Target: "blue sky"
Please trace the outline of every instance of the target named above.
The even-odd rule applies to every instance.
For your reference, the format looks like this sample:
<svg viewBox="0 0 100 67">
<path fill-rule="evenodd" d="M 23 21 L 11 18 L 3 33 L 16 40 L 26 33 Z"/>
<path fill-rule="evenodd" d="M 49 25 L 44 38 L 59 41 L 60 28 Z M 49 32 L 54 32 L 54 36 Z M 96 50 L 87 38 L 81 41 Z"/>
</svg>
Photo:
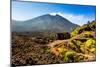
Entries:
<svg viewBox="0 0 100 67">
<path fill-rule="evenodd" d="M 45 3 L 31 2 L 24 2 L 16 1 L 12 1 L 12 19 L 15 20 L 23 21 L 31 19 L 41 15 L 47 14 L 54 15 L 58 14 L 62 16 L 72 22 L 79 25 L 83 25 L 84 24 L 88 22 L 86 21 L 90 21 L 95 20 L 95 15 L 96 9 L 95 11 L 96 7 L 94 6 L 86 6 L 76 5 L 58 4 Z"/>
</svg>

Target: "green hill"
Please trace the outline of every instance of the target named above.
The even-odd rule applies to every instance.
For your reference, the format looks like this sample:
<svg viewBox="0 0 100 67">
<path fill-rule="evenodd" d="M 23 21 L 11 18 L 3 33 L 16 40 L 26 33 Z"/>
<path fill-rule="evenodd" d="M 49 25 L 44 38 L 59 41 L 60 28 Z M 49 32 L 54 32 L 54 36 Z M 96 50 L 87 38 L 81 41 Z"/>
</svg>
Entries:
<svg viewBox="0 0 100 67">
<path fill-rule="evenodd" d="M 91 21 L 93 22 L 88 22 L 88 24 L 84 24 L 83 26 L 79 27 L 77 27 L 73 32 L 72 30 L 71 35 L 72 37 L 85 31 L 96 31 L 96 21 Z"/>
<path fill-rule="evenodd" d="M 66 40 L 66 41 L 61 42 L 63 43 L 56 44 L 51 48 L 51 52 L 58 56 L 64 57 L 63 58 L 63 60 L 67 62 L 76 62 L 91 61 L 95 61 L 96 59 L 95 60 L 96 46 L 96 35 L 95 37 L 96 33 L 96 21 L 91 21 L 93 22 L 87 22 L 89 23 L 82 26 L 78 27 L 73 31 L 71 33 L 71 38 Z"/>
</svg>

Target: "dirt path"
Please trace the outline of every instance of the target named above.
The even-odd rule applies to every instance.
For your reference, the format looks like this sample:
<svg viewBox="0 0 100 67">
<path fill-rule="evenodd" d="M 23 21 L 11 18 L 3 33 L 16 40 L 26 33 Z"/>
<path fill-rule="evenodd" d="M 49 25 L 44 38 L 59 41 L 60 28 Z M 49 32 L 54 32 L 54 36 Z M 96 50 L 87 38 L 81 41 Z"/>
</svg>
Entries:
<svg viewBox="0 0 100 67">
<path fill-rule="evenodd" d="M 64 43 L 62 42 L 67 42 L 69 40 L 57 40 L 53 42 L 48 44 L 48 46 L 52 47 L 57 44 Z"/>
<path fill-rule="evenodd" d="M 91 54 L 88 54 L 76 53 L 77 55 L 81 55 L 85 57 L 87 57 L 87 61 L 92 60 L 90 61 L 95 60 L 95 55 Z"/>
<path fill-rule="evenodd" d="M 53 42 L 48 44 L 48 46 L 52 47 L 57 44 L 63 43 L 64 42 L 68 42 L 69 39 L 65 39 L 67 40 L 59 40 L 53 41 Z M 71 38 L 75 39 L 79 39 L 79 38 L 81 34 L 77 35 Z"/>
</svg>

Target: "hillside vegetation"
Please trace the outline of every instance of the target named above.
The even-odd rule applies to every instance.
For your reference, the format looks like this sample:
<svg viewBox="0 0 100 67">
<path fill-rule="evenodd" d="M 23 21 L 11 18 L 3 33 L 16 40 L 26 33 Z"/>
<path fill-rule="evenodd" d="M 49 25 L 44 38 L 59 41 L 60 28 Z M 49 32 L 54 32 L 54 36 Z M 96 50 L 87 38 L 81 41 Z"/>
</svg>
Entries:
<svg viewBox="0 0 100 67">
<path fill-rule="evenodd" d="M 55 55 L 60 56 L 67 62 L 76 62 L 91 61 L 95 61 L 96 59 L 95 60 L 96 46 L 96 22 L 94 21 L 90 22 L 89 23 L 84 25 L 80 27 L 78 27 L 73 31 L 71 33 L 71 38 L 66 40 L 67 41 L 62 42 L 58 44 L 55 44 L 51 49 L 51 53 L 52 51 Z"/>
</svg>

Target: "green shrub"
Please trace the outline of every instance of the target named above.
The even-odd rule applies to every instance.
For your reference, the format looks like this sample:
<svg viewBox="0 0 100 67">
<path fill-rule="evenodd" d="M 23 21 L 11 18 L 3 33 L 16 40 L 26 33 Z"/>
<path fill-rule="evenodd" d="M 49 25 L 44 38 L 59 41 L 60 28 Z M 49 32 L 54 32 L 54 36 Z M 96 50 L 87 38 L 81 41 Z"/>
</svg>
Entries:
<svg viewBox="0 0 100 67">
<path fill-rule="evenodd" d="M 96 51 L 96 48 L 92 48 L 89 50 L 93 53 L 97 52 Z"/>
<path fill-rule="evenodd" d="M 73 62 L 74 61 L 74 57 L 76 53 L 77 52 L 71 51 L 69 51 L 65 53 L 64 60 L 68 62 Z"/>
<path fill-rule="evenodd" d="M 85 51 L 85 47 L 84 49 L 85 45 L 80 45 L 80 49 L 84 54 Z"/>
<path fill-rule="evenodd" d="M 91 47 L 91 46 L 96 44 L 95 40 L 94 39 L 91 39 L 87 40 L 85 44 L 86 44 L 87 47 Z"/>
<path fill-rule="evenodd" d="M 95 32 L 91 31 L 87 31 L 83 32 L 80 36 L 80 38 L 93 38 L 93 33 Z"/>
<path fill-rule="evenodd" d="M 89 53 L 87 54 L 91 53 L 95 53 L 96 47 L 95 43 L 96 45 L 95 40 L 96 39 L 89 39 L 81 45 L 80 46 L 80 50 L 84 53 Z"/>
</svg>

